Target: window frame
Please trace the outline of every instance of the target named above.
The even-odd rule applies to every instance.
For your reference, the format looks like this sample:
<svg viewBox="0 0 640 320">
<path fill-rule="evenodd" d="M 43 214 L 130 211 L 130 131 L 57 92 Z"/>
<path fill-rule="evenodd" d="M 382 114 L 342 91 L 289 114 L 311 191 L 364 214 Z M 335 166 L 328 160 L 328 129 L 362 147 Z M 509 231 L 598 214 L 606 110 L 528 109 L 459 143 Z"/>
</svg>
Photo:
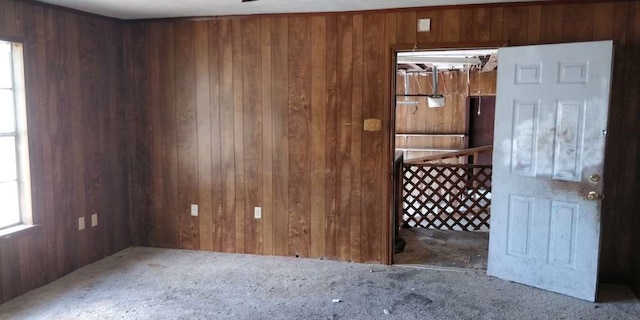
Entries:
<svg viewBox="0 0 640 320">
<path fill-rule="evenodd" d="M 26 94 L 24 52 L 25 43 L 19 39 L 4 38 L 0 36 L 0 42 L 7 43 L 11 46 L 11 64 L 10 68 L 12 76 L 11 88 L 0 88 L 3 90 L 9 90 L 13 93 L 14 131 L 7 133 L 0 133 L 0 137 L 13 137 L 15 145 L 16 181 L 18 192 L 19 222 L 10 225 L 0 226 L 0 235 L 14 231 L 18 231 L 33 224 L 31 196 L 31 185 L 28 135 Z M 5 182 L 10 182 L 15 180 L 2 181 Z"/>
</svg>

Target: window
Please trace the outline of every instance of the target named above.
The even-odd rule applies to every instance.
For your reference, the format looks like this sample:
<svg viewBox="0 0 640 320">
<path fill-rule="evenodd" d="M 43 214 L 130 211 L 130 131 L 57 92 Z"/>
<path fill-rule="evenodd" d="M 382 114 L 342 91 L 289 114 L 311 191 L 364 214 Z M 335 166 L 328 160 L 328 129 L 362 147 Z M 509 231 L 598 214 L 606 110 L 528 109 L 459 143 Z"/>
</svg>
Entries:
<svg viewBox="0 0 640 320">
<path fill-rule="evenodd" d="M 31 224 L 30 205 L 31 201 L 30 194 L 29 164 L 28 157 L 25 97 L 24 90 L 24 77 L 22 53 L 22 45 L 18 43 L 0 41 L 0 230 L 24 224 Z"/>
</svg>

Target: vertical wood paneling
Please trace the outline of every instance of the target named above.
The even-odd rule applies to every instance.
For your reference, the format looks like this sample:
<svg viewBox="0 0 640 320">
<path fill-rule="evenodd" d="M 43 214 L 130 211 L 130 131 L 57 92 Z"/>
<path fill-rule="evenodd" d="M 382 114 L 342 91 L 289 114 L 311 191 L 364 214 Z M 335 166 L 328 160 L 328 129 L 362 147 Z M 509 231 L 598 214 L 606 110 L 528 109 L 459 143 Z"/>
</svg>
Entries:
<svg viewBox="0 0 640 320">
<path fill-rule="evenodd" d="M 306 17 L 291 17 L 288 22 L 289 39 L 288 44 L 288 51 L 297 54 L 289 56 L 288 62 L 289 81 L 297 85 L 288 85 L 289 103 L 288 109 L 289 113 L 289 198 L 289 254 L 304 257 L 309 257 L 310 237 L 310 212 L 311 180 L 310 173 L 311 169 L 310 146 L 307 141 L 311 141 L 310 124 L 311 71 L 310 30 L 310 19 Z"/>
<path fill-rule="evenodd" d="M 336 137 L 337 141 L 336 160 L 336 186 L 337 220 L 336 245 L 338 258 L 342 260 L 349 260 L 350 252 L 350 233 L 351 227 L 350 223 L 351 201 L 351 189 L 354 169 L 351 160 L 352 126 L 360 126 L 352 121 L 352 116 L 353 58 L 353 18 L 349 15 L 340 15 L 337 19 L 337 32 L 338 36 L 337 51 L 341 53 L 337 58 L 337 118 Z"/>
<path fill-rule="evenodd" d="M 163 45 L 160 49 L 160 65 L 161 63 L 160 79 L 162 102 L 160 108 L 162 115 L 162 129 L 163 152 L 164 156 L 162 159 L 164 186 L 163 184 L 163 213 L 168 224 L 165 228 L 167 233 L 166 246 L 171 247 L 179 247 L 179 224 L 178 215 L 179 211 L 178 204 L 178 158 L 177 151 L 176 118 L 175 84 L 176 80 L 175 75 L 174 42 L 174 29 L 172 24 L 162 24 L 160 32 Z"/>
<path fill-rule="evenodd" d="M 271 19 L 267 18 L 261 18 L 261 46 L 262 105 L 262 114 L 263 136 L 262 150 L 263 154 L 262 172 L 263 192 L 262 200 L 263 214 L 262 230 L 263 236 L 263 253 L 267 255 L 274 255 L 274 233 L 273 168 L 274 147 L 273 126 L 273 120 L 272 89 L 271 82 L 272 68 Z"/>
<path fill-rule="evenodd" d="M 596 3 L 594 10 L 593 33 L 593 40 L 612 40 L 614 21 L 614 3 Z"/>
<path fill-rule="evenodd" d="M 326 17 L 312 17 L 311 22 L 311 95 L 311 205 L 310 217 L 311 221 L 310 228 L 310 257 L 317 258 L 324 257 L 325 253 L 326 202 L 326 178 L 325 174 L 326 160 L 326 143 L 327 129 L 326 118 L 327 96 L 327 32 Z"/>
<path fill-rule="evenodd" d="M 194 24 L 185 22 L 178 22 L 175 26 L 174 32 L 175 50 L 175 82 L 176 118 L 177 160 L 178 178 L 177 182 L 178 198 L 178 211 L 180 246 L 189 249 L 198 249 L 198 222 L 196 218 L 191 216 L 190 205 L 198 203 L 197 180 L 197 132 L 195 124 L 197 111 L 196 106 L 196 72 L 195 57 Z"/>
<path fill-rule="evenodd" d="M 127 67 L 134 70 L 134 85 L 129 86 L 130 95 L 145 102 L 138 107 L 129 109 L 129 112 L 122 115 L 131 135 L 130 140 L 137 142 L 126 144 L 127 153 L 131 163 L 140 164 L 135 166 L 131 165 L 126 166 L 132 176 L 131 183 L 131 196 L 134 200 L 127 204 L 131 211 L 136 213 L 129 220 L 132 230 L 136 231 L 132 241 L 137 245 L 144 245 L 148 243 L 150 232 L 154 223 L 150 214 L 150 195 L 146 191 L 151 182 L 152 165 L 149 159 L 151 146 L 147 137 L 151 129 L 150 117 L 142 116 L 149 113 L 151 98 L 145 93 L 149 91 L 149 82 L 144 80 L 150 71 L 150 64 L 146 61 L 142 63 L 132 63 Z M 145 61 L 141 50 L 150 50 L 148 41 L 142 41 L 130 42 L 130 47 L 138 49 L 134 51 L 135 61 Z M 135 119 L 140 120 L 134 124 Z"/>
<path fill-rule="evenodd" d="M 562 42 L 570 42 L 587 41 L 593 38 L 594 7 L 593 4 L 568 4 L 564 6 L 563 17 L 563 25 Z"/>
<path fill-rule="evenodd" d="M 79 42 L 79 57 L 82 80 L 88 88 L 81 92 L 81 105 L 86 106 L 95 103 L 98 108 L 97 112 L 84 107 L 81 111 L 84 126 L 82 134 L 85 142 L 85 156 L 82 162 L 84 169 L 84 177 L 83 189 L 85 189 L 85 205 L 84 216 L 101 211 L 100 197 L 102 185 L 102 173 L 99 132 L 104 132 L 104 112 L 108 109 L 105 103 L 107 99 L 103 93 L 107 91 L 99 90 L 99 76 L 107 72 L 101 69 L 103 65 L 97 63 L 95 53 L 104 50 L 97 45 L 103 41 L 104 33 L 97 33 L 98 21 L 85 17 L 80 17 L 76 24 L 86 26 L 79 29 L 79 38 L 88 40 Z M 88 243 L 100 243 L 105 240 L 96 238 L 97 234 L 85 232 L 84 236 L 85 246 L 79 251 L 80 255 L 86 257 L 80 261 L 81 265 L 94 261 L 105 253 L 100 254 L 101 248 L 94 250 L 88 250 Z M 92 101 L 98 96 L 98 102 Z M 99 128 L 96 131 L 90 128 Z M 150 152 L 147 148 L 144 152 Z"/>
<path fill-rule="evenodd" d="M 26 95 L 30 150 L 33 227 L 8 236 L 0 237 L 0 303 L 60 277 L 91 262 L 131 245 L 129 226 L 130 210 L 122 206 L 129 196 L 129 171 L 122 171 L 119 175 L 113 170 L 117 167 L 128 167 L 128 151 L 113 152 L 129 146 L 119 145 L 121 134 L 130 136 L 129 143 L 136 140 L 126 121 L 110 121 L 111 113 L 130 114 L 122 90 L 114 90 L 124 79 L 122 24 L 115 21 L 12 0 L 1 0 L 0 5 L 0 38 L 21 39 L 24 43 Z M 90 213 L 99 213 L 99 225 L 91 228 Z M 85 217 L 86 230 L 78 231 L 79 217 Z M 141 48 L 140 53 L 146 55 L 146 50 Z"/>
<path fill-rule="evenodd" d="M 473 9 L 469 8 L 464 8 L 460 10 L 460 41 L 467 42 L 474 38 L 474 34 L 475 30 L 474 31 L 473 16 Z"/>
<path fill-rule="evenodd" d="M 390 213 L 386 218 L 389 224 L 387 227 L 384 222 L 384 209 L 383 216 L 382 245 L 383 251 L 382 262 L 386 264 L 391 264 L 393 259 L 392 243 L 394 242 L 395 214 Z M 395 99 L 392 88 L 394 87 L 393 82 L 393 75 L 396 69 L 390 65 L 387 65 L 384 72 L 385 83 L 384 88 L 384 100 L 386 105 L 392 105 L 392 99 Z M 387 44 L 396 43 L 396 21 L 397 15 L 391 13 L 386 14 L 385 40 Z M 388 108 L 383 115 L 383 124 L 388 128 L 384 134 L 389 134 L 395 132 L 394 113 L 394 108 Z M 387 190 L 383 190 L 383 203 L 387 203 L 391 202 L 393 191 L 396 187 L 391 183 Z M 387 150 L 389 155 L 395 147 L 395 143 L 394 139 L 383 139 L 383 150 Z M 385 61 L 392 61 L 394 53 L 390 50 L 386 50 Z M 383 159 L 383 174 L 386 176 L 392 176 L 392 172 L 385 172 Z M 389 211 L 393 212 L 393 208 Z M 388 170 L 392 170 L 390 167 Z"/>
<path fill-rule="evenodd" d="M 108 97 L 108 110 L 105 143 L 106 148 L 111 156 L 106 158 L 108 170 L 105 181 L 107 186 L 103 190 L 102 198 L 103 208 L 108 208 L 112 214 L 104 215 L 99 215 L 99 224 L 98 228 L 102 233 L 105 240 L 105 255 L 111 254 L 129 245 L 131 241 L 132 228 L 127 222 L 132 214 L 127 208 L 131 198 L 130 176 L 125 166 L 130 163 L 130 159 L 124 147 L 129 138 L 129 131 L 125 130 L 123 112 L 122 100 L 131 102 L 128 97 L 124 94 L 126 87 L 124 83 L 127 79 L 125 75 L 109 72 L 104 75 L 108 80 L 105 86 Z M 114 44 L 124 43 L 123 28 L 112 23 L 105 25 L 105 42 L 107 46 L 105 61 L 107 62 L 105 70 L 121 70 L 122 66 L 126 64 L 122 47 Z M 120 187 L 128 184 L 129 188 Z M 96 61 L 101 61 L 99 57 Z"/>
<path fill-rule="evenodd" d="M 504 14 L 504 8 L 491 8 L 491 41 L 501 41 L 506 40 L 503 38 Z"/>
<path fill-rule="evenodd" d="M 234 174 L 235 184 L 235 250 L 241 253 L 245 253 L 245 215 L 245 188 L 244 159 L 244 121 L 243 88 L 244 86 L 243 77 L 242 27 L 244 20 L 235 19 L 231 21 L 232 27 L 232 39 L 231 44 L 226 44 L 232 46 L 233 72 L 233 122 L 234 144 L 234 164 L 235 172 Z"/>
<path fill-rule="evenodd" d="M 15 7 L 19 5 L 17 2 L 9 0 L 5 0 L 0 3 L 2 6 L 3 18 L 1 23 L 0 21 L 0 28 L 4 36 L 17 37 L 23 35 L 18 32 L 18 22 L 20 19 L 20 12 L 16 12 Z"/>
<path fill-rule="evenodd" d="M 224 224 L 223 203 L 223 176 L 222 159 L 221 104 L 220 65 L 220 50 L 218 49 L 219 27 L 218 21 L 209 21 L 208 29 L 209 42 L 209 81 L 211 129 L 211 169 L 212 181 L 211 185 L 212 189 L 212 221 L 211 236 L 212 246 L 214 251 L 224 251 L 224 231 L 228 227 Z"/>
<path fill-rule="evenodd" d="M 234 84 L 233 80 L 234 76 L 233 45 L 232 46 L 233 33 L 231 20 L 220 20 L 218 27 L 219 39 L 218 37 L 219 59 L 220 105 L 220 118 L 221 128 L 220 139 L 221 143 L 222 191 L 222 213 L 223 218 L 221 222 L 222 236 L 223 243 L 222 247 L 224 252 L 232 252 L 236 251 L 236 191 L 235 169 L 234 126 Z"/>
<path fill-rule="evenodd" d="M 153 210 L 153 215 L 149 243 L 154 244 L 162 244 L 166 246 L 169 244 L 167 228 L 170 222 L 166 218 L 164 203 L 164 198 L 165 194 L 164 188 L 163 153 L 164 147 L 163 143 L 162 118 L 162 104 L 160 95 L 152 95 L 149 101 L 150 105 L 149 109 L 151 113 L 150 120 L 152 129 L 151 133 L 152 135 L 151 148 L 152 168 L 151 172 L 152 178 L 153 202 L 152 206 Z M 149 35 L 146 37 L 149 54 L 149 78 L 148 89 L 152 92 L 160 92 L 161 88 L 161 76 L 160 48 L 157 46 L 160 41 L 160 26 L 156 23 L 149 24 L 146 31 Z"/>
<path fill-rule="evenodd" d="M 73 245 L 68 243 L 73 241 L 69 239 L 77 234 L 72 226 L 77 226 L 77 219 L 73 219 L 77 214 L 70 209 L 70 191 L 72 170 L 65 151 L 70 152 L 69 137 L 70 126 L 61 122 L 65 121 L 60 112 L 64 107 L 69 105 L 68 98 L 68 76 L 62 82 L 57 76 L 65 73 L 67 69 L 67 60 L 66 25 L 63 15 L 58 15 L 52 10 L 48 10 L 48 30 L 53 31 L 49 34 L 47 46 L 53 49 L 53 54 L 59 58 L 54 65 L 50 65 L 53 70 L 48 74 L 50 87 L 49 93 L 54 96 L 49 107 L 55 116 L 51 118 L 51 131 L 54 141 L 54 154 L 52 155 L 54 167 L 54 185 L 63 187 L 54 189 L 54 210 L 61 213 L 60 218 L 65 222 L 56 224 L 55 237 L 57 256 L 57 275 L 59 276 L 68 272 L 72 269 L 71 262 L 76 253 Z"/>
<path fill-rule="evenodd" d="M 362 193 L 361 166 L 362 158 L 362 138 L 363 112 L 363 63 L 364 34 L 363 15 L 355 15 L 353 18 L 353 39 L 352 43 L 353 53 L 352 63 L 353 67 L 352 71 L 353 73 L 352 77 L 353 87 L 352 86 L 351 113 L 352 122 L 351 131 L 351 148 L 350 152 L 353 171 L 353 177 L 351 183 L 351 192 L 350 227 L 350 261 L 362 262 L 362 228 L 361 224 L 363 211 L 361 206 L 357 199 L 361 199 Z M 385 22 L 383 18 L 381 22 Z"/>
<path fill-rule="evenodd" d="M 528 13 L 528 44 L 539 44 L 541 37 L 541 6 L 534 6 L 529 8 Z"/>
<path fill-rule="evenodd" d="M 327 125 L 326 142 L 325 146 L 326 150 L 325 183 L 326 208 L 325 256 L 335 259 L 338 255 L 337 236 L 338 221 L 337 194 L 337 138 L 338 119 L 337 116 L 338 92 L 338 83 L 337 79 L 338 69 L 338 57 L 337 16 L 327 16 L 327 103 L 325 116 Z"/>
<path fill-rule="evenodd" d="M 289 140 L 288 125 L 289 121 L 288 100 L 289 67 L 288 62 L 288 22 L 285 17 L 273 18 L 271 26 L 272 55 L 272 75 L 271 79 L 272 95 L 272 109 L 273 141 L 274 145 L 273 158 L 273 225 L 279 227 L 273 230 L 274 251 L 275 255 L 289 255 L 289 223 L 288 219 L 289 195 L 288 189 L 289 183 Z"/>
<path fill-rule="evenodd" d="M 633 196 L 637 191 L 637 150 L 628 147 L 638 140 L 637 85 L 637 64 L 633 63 L 639 44 L 638 3 L 616 2 L 470 7 L 377 13 L 319 14 L 308 16 L 269 16 L 200 21 L 117 22 L 9 0 L 0 0 L 0 36 L 22 37 L 26 42 L 29 130 L 38 139 L 31 146 L 33 181 L 34 220 L 42 225 L 17 237 L 0 238 L 0 302 L 131 244 L 132 233 L 137 244 L 222 251 L 322 257 L 358 261 L 386 262 L 389 243 L 384 204 L 387 132 L 363 132 L 362 120 L 379 117 L 390 131 L 388 106 L 389 46 L 395 43 L 481 41 L 508 41 L 512 45 L 610 39 L 617 41 L 608 158 L 619 160 L 606 168 L 607 192 L 603 217 L 601 277 L 623 282 L 640 272 L 630 267 L 630 261 L 640 260 L 626 245 L 633 240 L 629 214 Z M 92 211 L 100 213 L 99 226 L 77 232 L 77 217 L 85 217 L 88 226 Z M 416 18 L 432 18 L 432 32 L 416 32 Z M 460 111 L 449 108 L 436 123 L 442 126 L 444 119 L 461 117 Z M 200 204 L 200 217 L 190 217 L 189 204 Z M 253 219 L 254 206 L 263 206 L 262 220 Z M 461 79 L 444 78 L 447 88 L 460 84 Z M 31 266 L 47 265 L 45 273 Z"/>
<path fill-rule="evenodd" d="M 159 66 L 167 66 L 172 72 L 160 70 L 147 76 L 159 77 L 161 126 L 161 142 L 151 142 L 152 147 L 162 146 L 163 184 L 162 209 L 176 219 L 163 219 L 170 224 L 157 229 L 172 234 L 178 231 L 177 173 L 184 171 L 182 162 L 177 170 L 179 126 L 197 136 L 198 179 L 212 175 L 212 181 L 199 181 L 193 193 L 212 200 L 201 199 L 200 234 L 196 240 L 205 248 L 219 251 L 308 256 L 357 261 L 386 261 L 387 244 L 386 217 L 384 210 L 385 152 L 392 142 L 382 133 L 363 132 L 362 121 L 367 118 L 382 118 L 388 131 L 391 127 L 387 103 L 392 97 L 385 86 L 390 44 L 474 41 L 507 41 L 512 45 L 561 42 L 570 39 L 605 39 L 613 36 L 619 44 L 627 41 L 627 27 L 612 23 L 628 16 L 627 3 L 569 4 L 503 5 L 394 11 L 379 13 L 318 14 L 307 16 L 273 16 L 234 18 L 208 21 L 207 54 L 202 31 L 192 30 L 195 43 L 195 65 L 182 57 L 163 54 L 167 47 L 184 56 L 184 37 L 199 21 L 159 22 L 158 40 L 169 40 L 159 45 Z M 419 116 L 430 116 L 434 123 L 423 123 L 417 130 L 426 132 L 444 130 L 453 134 L 465 129 L 462 121 L 447 126 L 448 120 L 464 117 L 463 107 L 451 107 L 436 114 L 423 108 L 418 110 Z M 464 86 L 467 80 L 449 74 L 443 77 L 441 90 Z M 417 33 L 416 18 L 432 18 L 432 32 Z M 450 105 L 463 106 L 465 89 L 451 96 Z M 188 107 L 196 101 L 196 119 L 186 120 Z M 254 206 L 264 207 L 261 221 L 253 218 Z M 200 84 L 207 81 L 206 69 L 199 66 L 208 62 L 209 91 Z M 432 141 L 443 147 L 456 141 Z M 423 90 L 429 87 L 427 79 L 420 79 Z M 62 130 L 57 138 L 64 142 L 67 136 Z M 131 36 L 149 30 L 138 27 Z M 495 91 L 474 85 L 472 90 Z M 152 100 L 137 96 L 144 104 Z M 210 228 L 202 219 L 212 219 Z M 138 45 L 134 50 L 150 50 Z M 404 108 L 406 116 L 414 111 Z M 195 74 L 185 79 L 189 70 Z M 181 43 L 174 47 L 173 38 Z M 173 36 L 174 26 L 180 30 Z M 204 107 L 208 97 L 210 108 Z"/>
<path fill-rule="evenodd" d="M 491 9 L 487 8 L 477 8 L 473 10 L 473 30 L 472 37 L 468 40 L 473 41 L 491 41 Z"/>
<path fill-rule="evenodd" d="M 443 25 L 442 26 L 442 42 L 457 42 L 461 41 L 461 9 L 447 9 L 442 12 Z"/>
<path fill-rule="evenodd" d="M 242 91 L 244 123 L 244 166 L 245 188 L 244 229 L 245 239 L 245 251 L 251 253 L 262 253 L 262 220 L 254 219 L 254 207 L 262 207 L 263 200 L 262 191 L 262 165 L 263 151 L 262 104 L 261 47 L 260 20 L 256 19 L 243 21 L 242 30 L 242 74 L 243 84 Z"/>
<path fill-rule="evenodd" d="M 561 42 L 562 38 L 563 24 L 563 16 L 564 6 L 560 5 L 553 5 L 551 6 L 543 6 L 541 16 L 542 21 L 541 24 L 541 43 L 557 43 Z"/>
<path fill-rule="evenodd" d="M 630 33 L 628 42 L 632 44 L 627 54 L 632 57 L 627 59 L 633 64 L 628 71 L 631 75 L 627 81 L 632 81 L 637 84 L 640 79 L 640 68 L 635 61 L 640 52 L 640 5 L 636 2 L 630 4 L 631 8 L 629 16 L 628 27 Z M 629 176 L 635 176 L 635 181 L 632 182 L 637 195 L 640 190 L 640 135 L 630 133 L 637 132 L 638 125 L 640 127 L 640 112 L 638 107 L 629 109 L 627 124 L 629 139 L 629 144 L 634 146 L 632 150 L 635 155 L 635 159 L 630 156 L 627 156 L 629 166 L 633 166 L 633 161 L 635 160 L 635 166 L 629 174 Z M 640 296 L 640 252 L 636 251 L 629 259 L 632 268 L 631 273 L 631 285 L 637 296 Z M 630 234 L 629 241 L 636 244 L 640 242 L 640 237 L 636 231 L 640 226 L 640 216 L 636 214 L 634 224 L 628 229 Z M 634 104 L 637 106 L 637 102 L 640 97 L 639 90 L 626 87 L 625 88 L 633 91 L 627 98 L 627 104 Z M 632 207 L 635 203 L 636 213 L 640 207 L 635 196 L 629 194 L 625 209 Z M 609 239 L 610 241 L 615 239 Z"/>
<path fill-rule="evenodd" d="M 418 14 L 415 12 L 407 11 L 397 13 L 398 17 L 396 21 L 397 22 L 396 35 L 399 43 L 408 44 L 413 44 L 418 40 L 416 35 L 417 31 L 417 18 Z M 420 15 L 422 18 L 422 13 Z"/>
<path fill-rule="evenodd" d="M 211 111 L 210 73 L 209 66 L 209 27 L 208 22 L 202 21 L 194 24 L 195 62 L 196 121 L 197 161 L 197 182 L 199 213 L 198 223 L 199 227 L 199 248 L 202 250 L 212 250 L 213 248 L 213 198 L 212 199 L 214 178 L 212 174 L 213 161 L 212 146 L 213 129 Z"/>
<path fill-rule="evenodd" d="M 504 10 L 504 19 L 503 34 L 504 40 L 508 41 L 510 45 L 522 45 L 527 44 L 528 18 L 528 7 L 506 7 Z"/>
<path fill-rule="evenodd" d="M 382 209 L 382 214 L 377 217 L 369 213 L 383 207 L 382 194 L 383 178 L 381 174 L 383 163 L 382 151 L 383 133 L 379 132 L 362 132 L 362 162 L 361 169 L 362 189 L 368 191 L 363 193 L 360 199 L 363 212 L 361 226 L 363 238 L 360 242 L 363 244 L 361 253 L 364 261 L 382 261 L 383 248 L 388 244 L 382 244 L 383 217 L 386 210 Z M 372 14 L 364 16 L 363 69 L 364 76 L 363 91 L 363 103 L 362 114 L 363 118 L 372 118 L 383 119 L 384 101 L 384 90 L 378 87 L 384 83 L 384 69 L 386 64 L 383 60 L 387 47 L 385 43 L 386 36 L 384 14 Z"/>
</svg>

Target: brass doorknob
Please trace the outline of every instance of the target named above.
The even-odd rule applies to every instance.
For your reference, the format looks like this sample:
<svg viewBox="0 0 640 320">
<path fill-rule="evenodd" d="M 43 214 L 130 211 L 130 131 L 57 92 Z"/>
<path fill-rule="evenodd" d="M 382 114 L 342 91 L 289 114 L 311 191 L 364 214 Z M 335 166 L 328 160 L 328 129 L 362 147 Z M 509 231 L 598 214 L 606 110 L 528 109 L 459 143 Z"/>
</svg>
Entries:
<svg viewBox="0 0 640 320">
<path fill-rule="evenodd" d="M 592 201 L 599 200 L 604 198 L 604 196 L 594 191 L 592 191 L 587 194 L 587 199 Z"/>
</svg>

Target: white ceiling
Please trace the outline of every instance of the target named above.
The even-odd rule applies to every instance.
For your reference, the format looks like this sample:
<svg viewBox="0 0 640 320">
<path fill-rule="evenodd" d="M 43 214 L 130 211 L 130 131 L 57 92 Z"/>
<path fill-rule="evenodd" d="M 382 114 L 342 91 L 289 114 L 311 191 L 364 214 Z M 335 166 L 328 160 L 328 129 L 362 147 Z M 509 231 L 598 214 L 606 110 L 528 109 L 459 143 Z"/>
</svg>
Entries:
<svg viewBox="0 0 640 320">
<path fill-rule="evenodd" d="M 512 2 L 533 1 L 535 0 L 261 0 L 243 3 L 239 0 L 40 0 L 43 2 L 111 17 L 126 19 L 135 19 L 208 16 L 241 15 L 276 13 L 326 12 L 365 10 L 396 8 L 469 4 L 502 2 Z"/>
</svg>

